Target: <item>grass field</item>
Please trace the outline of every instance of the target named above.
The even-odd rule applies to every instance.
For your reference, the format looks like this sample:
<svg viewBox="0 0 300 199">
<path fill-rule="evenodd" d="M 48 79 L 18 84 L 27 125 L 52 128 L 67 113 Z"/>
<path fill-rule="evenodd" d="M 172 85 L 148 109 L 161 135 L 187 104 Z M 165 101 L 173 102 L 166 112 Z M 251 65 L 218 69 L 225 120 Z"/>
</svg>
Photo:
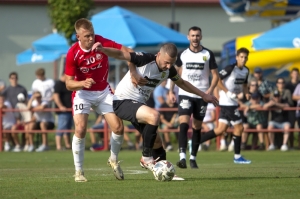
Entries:
<svg viewBox="0 0 300 199">
<path fill-rule="evenodd" d="M 239 199 L 244 198 L 295 199 L 300 197 L 300 151 L 292 151 L 284 153 L 279 151 L 269 152 L 244 152 L 244 155 L 253 161 L 251 165 L 237 165 L 232 162 L 233 154 L 228 152 L 200 152 L 197 157 L 200 169 L 196 170 L 192 170 L 189 168 L 184 170 L 175 168 L 177 175 L 186 179 L 185 181 L 157 182 L 151 173 L 144 170 L 139 166 L 139 160 L 141 156 L 141 152 L 121 151 L 121 152 L 119 159 L 123 160 L 122 165 L 125 176 L 125 181 L 119 181 L 115 179 L 110 168 L 105 164 L 110 152 L 94 152 L 86 151 L 85 156 L 85 175 L 89 181 L 85 183 L 75 183 L 73 175 L 74 171 L 73 160 L 71 151 L 64 151 L 60 152 L 52 151 L 41 153 L 0 153 L 0 198 L 5 199 L 9 198 L 16 199 L 31 199 L 54 198 L 58 199 L 65 198 L 114 198 L 118 199 L 127 198 L 135 199 L 136 198 L 180 199 L 189 198 L 212 198 L 216 199 L 221 198 Z M 175 164 L 178 158 L 178 153 L 174 152 L 168 152 L 168 160 Z"/>
</svg>

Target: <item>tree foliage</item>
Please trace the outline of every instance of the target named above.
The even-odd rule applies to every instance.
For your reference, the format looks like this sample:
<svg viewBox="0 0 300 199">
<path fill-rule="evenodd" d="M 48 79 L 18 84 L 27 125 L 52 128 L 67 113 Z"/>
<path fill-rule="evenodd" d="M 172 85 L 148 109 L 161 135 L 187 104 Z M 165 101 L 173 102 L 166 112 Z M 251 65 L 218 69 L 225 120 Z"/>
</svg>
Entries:
<svg viewBox="0 0 300 199">
<path fill-rule="evenodd" d="M 93 5 L 93 0 L 48 0 L 48 9 L 52 24 L 56 28 L 58 32 L 63 34 L 66 38 L 71 46 L 73 42 L 72 37 L 75 31 L 74 26 L 75 23 L 78 19 L 83 18 L 89 18 L 89 12 L 91 9 Z"/>
</svg>

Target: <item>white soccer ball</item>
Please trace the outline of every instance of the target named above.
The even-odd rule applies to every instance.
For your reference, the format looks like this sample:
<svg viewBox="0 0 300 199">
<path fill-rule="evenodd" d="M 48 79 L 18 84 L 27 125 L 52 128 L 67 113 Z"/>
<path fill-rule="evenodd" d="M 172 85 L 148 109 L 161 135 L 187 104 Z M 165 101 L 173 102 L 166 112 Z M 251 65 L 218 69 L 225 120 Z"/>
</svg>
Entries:
<svg viewBox="0 0 300 199">
<path fill-rule="evenodd" d="M 155 179 L 159 181 L 171 181 L 173 178 L 175 174 L 175 169 L 172 163 L 166 160 L 162 160 L 158 162 L 157 162 L 154 167 L 153 171 Z"/>
</svg>

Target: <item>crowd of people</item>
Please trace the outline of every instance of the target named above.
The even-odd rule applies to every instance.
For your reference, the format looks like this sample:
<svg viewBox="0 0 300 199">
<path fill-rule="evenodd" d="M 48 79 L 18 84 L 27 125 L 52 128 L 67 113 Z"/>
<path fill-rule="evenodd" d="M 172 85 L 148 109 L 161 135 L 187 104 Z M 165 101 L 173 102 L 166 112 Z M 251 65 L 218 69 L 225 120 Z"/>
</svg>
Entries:
<svg viewBox="0 0 300 199">
<path fill-rule="evenodd" d="M 59 80 L 55 81 L 46 77 L 44 68 L 40 68 L 35 71 L 36 77 L 32 84 L 32 95 L 28 96 L 27 90 L 18 83 L 18 75 L 15 71 L 9 74 L 9 86 L 0 80 L 0 109 L 4 109 L 2 121 L 3 129 L 12 131 L 12 133 L 4 133 L 4 150 L 18 152 L 23 151 L 34 152 L 41 152 L 49 150 L 48 137 L 48 131 L 56 128 L 55 142 L 57 150 L 69 149 L 73 151 L 76 182 L 85 182 L 83 167 L 86 133 L 90 131 L 91 145 L 91 151 L 98 151 L 103 149 L 102 141 L 104 133 L 100 133 L 97 141 L 95 130 L 104 128 L 104 123 L 108 124 L 110 131 L 110 148 L 111 154 L 108 160 L 108 164 L 113 170 L 115 177 L 120 180 L 124 179 L 118 156 L 124 139 L 127 143 L 129 148 L 142 150 L 141 166 L 152 171 L 156 160 L 166 160 L 166 152 L 175 149 L 169 133 L 176 131 L 175 136 L 178 142 L 179 160 L 176 164 L 179 168 L 186 168 L 187 149 L 190 153 L 190 168 L 197 169 L 196 157 L 199 150 L 207 150 L 210 145 L 211 139 L 221 135 L 220 150 L 234 151 L 234 163 L 241 164 L 251 164 L 250 160 L 245 159 L 239 152 L 248 148 L 262 150 L 266 148 L 270 151 L 279 148 L 284 151 L 294 148 L 294 132 L 289 131 L 300 121 L 299 109 L 290 111 L 284 108 L 300 106 L 300 92 L 299 69 L 295 68 L 291 70 L 290 81 L 286 82 L 284 78 L 278 78 L 274 84 L 263 78 L 263 70 L 256 67 L 252 75 L 246 65 L 249 55 L 248 49 L 242 48 L 238 49 L 236 55 L 236 63 L 227 66 L 219 72 L 213 52 L 201 45 L 202 31 L 199 27 L 193 26 L 188 31 L 189 47 L 181 52 L 177 52 L 176 45 L 169 43 L 163 44 L 156 55 L 149 53 L 138 52 L 95 34 L 91 22 L 86 19 L 79 19 L 75 25 L 76 34 L 78 41 L 68 51 L 65 70 Z M 108 75 L 108 56 L 127 61 L 129 69 L 114 92 L 107 80 Z M 88 117 L 92 109 L 96 112 L 96 123 L 88 129 Z M 252 144 L 248 146 L 248 134 L 247 129 L 256 129 L 258 133 L 252 133 Z M 132 129 L 135 133 L 135 142 L 131 141 L 127 133 Z M 282 139 L 273 132 L 274 129 L 282 129 Z M 71 141 L 70 131 L 74 125 L 74 135 Z M 46 109 L 56 107 L 55 117 L 53 112 Z M 15 130 L 24 130 L 24 134 L 19 135 Z M 20 110 L 15 112 L 5 111 L 12 108 Z M 32 130 L 41 130 L 41 133 L 33 134 Z M 124 126 L 124 120 L 132 123 Z M 162 130 L 162 138 L 156 133 Z M 298 149 L 300 146 L 300 133 L 298 139 Z M 232 134 L 226 131 L 232 128 Z M 269 132 L 261 131 L 268 128 Z"/>
</svg>

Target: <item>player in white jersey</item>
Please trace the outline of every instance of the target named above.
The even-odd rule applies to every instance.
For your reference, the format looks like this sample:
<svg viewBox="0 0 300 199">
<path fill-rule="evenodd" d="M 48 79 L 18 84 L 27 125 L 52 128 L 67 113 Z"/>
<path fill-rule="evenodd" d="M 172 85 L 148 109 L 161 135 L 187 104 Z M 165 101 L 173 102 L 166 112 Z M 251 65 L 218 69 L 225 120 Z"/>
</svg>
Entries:
<svg viewBox="0 0 300 199">
<path fill-rule="evenodd" d="M 191 83 L 198 89 L 208 94 L 212 94 L 217 84 L 219 79 L 217 66 L 213 52 L 201 45 L 200 42 L 202 38 L 202 32 L 199 27 L 193 26 L 188 30 L 188 38 L 190 42 L 189 48 L 185 49 L 183 52 L 179 54 L 176 63 L 178 73 L 181 74 L 181 78 Z M 192 126 L 192 147 L 190 158 L 190 166 L 193 170 L 198 168 L 196 161 L 196 158 L 201 138 L 201 130 L 203 119 L 205 115 L 207 107 L 207 103 L 199 96 L 188 92 L 183 89 L 179 89 L 178 110 L 180 127 L 179 136 L 179 153 L 180 159 L 177 163 L 178 168 L 187 168 L 186 161 L 187 137 L 191 115 L 193 115 Z M 173 91 L 174 83 L 172 83 L 170 87 L 170 94 L 173 99 Z M 211 73 L 212 77 L 211 84 L 209 78 Z"/>
<path fill-rule="evenodd" d="M 238 94 L 244 93 L 244 95 L 248 94 L 248 90 L 247 85 L 248 81 L 249 69 L 245 65 L 248 59 L 249 51 L 245 48 L 241 48 L 237 50 L 236 57 L 236 63 L 228 66 L 219 72 L 220 79 L 218 83 L 220 101 L 219 103 L 221 108 L 218 125 L 216 129 L 210 131 L 202 136 L 201 143 L 220 135 L 228 129 L 229 121 L 234 128 L 233 132 L 234 148 L 234 163 L 241 164 L 250 164 L 252 161 L 244 159 L 240 154 L 241 146 L 241 135 L 243 131 L 243 125 L 241 116 L 238 107 L 237 96 L 243 96 Z"/>
<path fill-rule="evenodd" d="M 156 133 L 160 119 L 160 115 L 158 111 L 152 108 L 148 107 L 145 103 L 153 91 L 160 83 L 168 78 L 175 82 L 176 85 L 185 90 L 200 96 L 207 102 L 211 102 L 216 105 L 218 104 L 218 100 L 214 96 L 202 92 L 187 81 L 183 80 L 177 73 L 176 69 L 173 65 L 176 59 L 177 49 L 175 45 L 170 43 L 166 43 L 161 47 L 159 52 L 155 55 L 148 53 L 143 53 L 139 52 L 135 53 L 129 53 L 110 48 L 103 48 L 100 43 L 98 50 L 114 58 L 129 61 L 137 66 L 137 71 L 149 81 L 143 86 L 131 84 L 130 75 L 128 72 L 117 86 L 114 97 L 113 106 L 115 112 L 117 116 L 124 120 L 130 121 L 143 136 L 143 146 L 142 157 L 140 161 L 141 166 L 152 171 L 156 160 L 166 160 L 166 153 L 162 145 L 162 142 L 160 138 Z"/>
</svg>

